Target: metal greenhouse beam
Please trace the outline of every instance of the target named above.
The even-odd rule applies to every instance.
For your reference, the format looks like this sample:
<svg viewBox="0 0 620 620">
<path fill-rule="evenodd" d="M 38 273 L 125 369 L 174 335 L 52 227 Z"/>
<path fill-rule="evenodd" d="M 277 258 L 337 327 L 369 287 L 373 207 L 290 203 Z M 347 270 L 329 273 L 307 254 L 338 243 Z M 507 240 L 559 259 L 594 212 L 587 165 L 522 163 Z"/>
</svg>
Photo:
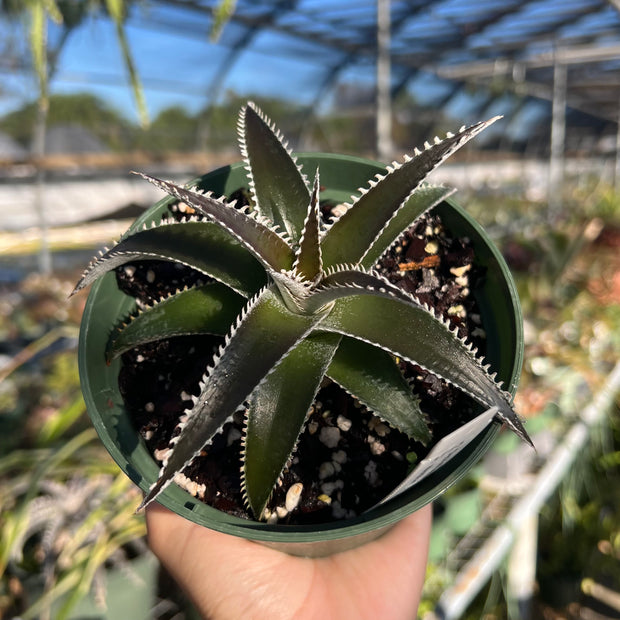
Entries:
<svg viewBox="0 0 620 620">
<path fill-rule="evenodd" d="M 377 71 L 376 82 L 377 86 L 376 95 L 376 150 L 379 159 L 386 162 L 391 161 L 393 154 L 391 96 L 390 88 L 391 80 L 390 37 L 391 22 L 390 15 L 390 0 L 377 0 L 377 58 L 376 63 Z"/>
<path fill-rule="evenodd" d="M 564 165 L 566 122 L 567 76 L 567 66 L 556 58 L 553 68 L 553 88 L 550 157 L 548 185 L 548 196 L 549 214 L 553 217 L 557 216 L 562 206 L 562 193 L 564 177 Z"/>
<path fill-rule="evenodd" d="M 543 506 L 563 479 L 588 440 L 591 428 L 602 420 L 614 402 L 615 397 L 620 391 L 620 362 L 618 362 L 608 376 L 603 386 L 589 406 L 584 409 L 579 420 L 568 431 L 550 455 L 546 463 L 529 486 L 529 491 L 517 501 L 502 524 L 496 529 L 459 573 L 453 586 L 444 592 L 435 611 L 435 617 L 440 620 L 456 620 L 462 617 L 468 606 L 504 560 L 521 531 L 522 527 L 530 521 L 530 517 L 537 515 Z"/>
<path fill-rule="evenodd" d="M 620 191 L 620 97 L 618 101 L 617 115 L 616 124 L 617 122 L 616 139 L 616 151 L 615 156 L 614 177 L 613 184 L 616 192 Z"/>
</svg>

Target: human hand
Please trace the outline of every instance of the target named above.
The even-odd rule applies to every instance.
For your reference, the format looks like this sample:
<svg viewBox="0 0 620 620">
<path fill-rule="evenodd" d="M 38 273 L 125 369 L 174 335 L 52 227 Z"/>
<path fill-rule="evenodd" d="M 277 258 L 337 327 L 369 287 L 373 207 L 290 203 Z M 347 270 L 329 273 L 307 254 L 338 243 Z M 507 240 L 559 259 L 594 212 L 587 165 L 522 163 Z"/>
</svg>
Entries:
<svg viewBox="0 0 620 620">
<path fill-rule="evenodd" d="M 203 616 L 212 620 L 268 619 L 273 620 L 365 620 L 415 620 L 424 580 L 431 526 L 431 505 L 427 506 L 401 521 L 380 538 L 357 548 L 327 557 L 314 559 L 294 557 L 253 542 L 211 530 L 191 522 L 153 502 L 146 511 L 149 546 L 176 581 L 187 593 Z"/>
</svg>

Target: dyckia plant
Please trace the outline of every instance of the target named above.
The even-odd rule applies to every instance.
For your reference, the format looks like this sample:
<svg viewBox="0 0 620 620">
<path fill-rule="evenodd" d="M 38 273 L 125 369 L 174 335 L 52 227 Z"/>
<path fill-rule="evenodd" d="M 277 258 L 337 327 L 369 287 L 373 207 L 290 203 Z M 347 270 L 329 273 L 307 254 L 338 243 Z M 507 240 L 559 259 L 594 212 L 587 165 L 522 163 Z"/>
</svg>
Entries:
<svg viewBox="0 0 620 620">
<path fill-rule="evenodd" d="M 320 170 L 306 171 L 315 177 L 309 182 L 274 126 L 251 102 L 241 110 L 239 122 L 240 143 L 249 178 L 250 206 L 239 208 L 227 200 L 143 175 L 146 179 L 190 207 L 199 215 L 180 222 L 164 222 L 129 234 L 91 263 L 76 287 L 78 291 L 109 270 L 135 259 L 161 259 L 183 263 L 209 276 L 209 283 L 177 292 L 136 315 L 111 337 L 106 354 L 111 359 L 140 344 L 177 335 L 220 334 L 226 338 L 200 383 L 200 392 L 178 422 L 178 432 L 169 444 L 158 478 L 144 498 L 142 507 L 154 500 L 213 438 L 241 407 L 245 409 L 241 483 L 250 510 L 260 519 L 283 469 L 287 466 L 323 378 L 329 377 L 390 425 L 426 445 L 432 438 L 419 400 L 397 366 L 396 357 L 421 367 L 461 389 L 486 408 L 497 408 L 498 416 L 526 441 L 531 441 L 510 404 L 510 396 L 502 390 L 470 344 L 460 339 L 450 325 L 416 299 L 373 271 L 374 265 L 416 218 L 443 200 L 452 190 L 422 183 L 429 172 L 496 119 L 465 128 L 388 167 L 344 206 L 342 215 L 326 224 L 320 214 Z"/>
</svg>

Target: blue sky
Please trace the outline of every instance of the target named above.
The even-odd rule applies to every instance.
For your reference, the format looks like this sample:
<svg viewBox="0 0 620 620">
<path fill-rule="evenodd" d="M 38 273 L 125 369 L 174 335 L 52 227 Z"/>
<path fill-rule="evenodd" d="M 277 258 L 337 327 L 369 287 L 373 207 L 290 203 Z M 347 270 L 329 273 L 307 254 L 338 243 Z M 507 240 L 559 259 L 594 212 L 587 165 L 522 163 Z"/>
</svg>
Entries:
<svg viewBox="0 0 620 620">
<path fill-rule="evenodd" d="M 175 8 L 147 2 L 138 6 L 127 23 L 127 33 L 132 53 L 143 84 L 149 114 L 152 119 L 164 108 L 178 104 L 193 112 L 203 108 L 215 93 L 221 97 L 229 88 L 241 95 L 266 95 L 290 99 L 302 103 L 312 103 L 320 87 L 326 64 L 325 52 L 310 42 L 304 42 L 270 31 L 260 31 L 227 72 L 218 90 L 214 88 L 214 79 L 221 61 L 242 37 L 247 37 L 247 32 L 232 22 L 227 25 L 218 44 L 209 43 L 210 17 L 196 13 L 196 20 L 188 24 L 186 11 L 181 19 Z M 72 33 L 64 47 L 50 88 L 53 93 L 90 92 L 104 100 L 131 120 L 137 120 L 137 110 L 112 20 L 92 16 Z M 2 45 L 9 41 L 22 50 L 22 57 L 29 57 L 26 34 L 0 18 L 0 116 L 36 98 L 38 88 L 31 72 L 7 67 L 7 59 L 2 54 Z M 433 96 L 440 96 L 444 85 L 428 74 L 420 74 L 410 85 L 421 103 L 433 105 Z M 375 67 L 370 59 L 362 59 L 353 67 L 340 73 L 339 79 L 373 86 L 375 79 Z M 446 110 L 462 123 L 480 119 L 465 116 L 475 98 L 455 97 Z M 345 0 L 343 5 L 320 5 L 324 0 L 302 0 L 306 11 L 335 11 L 361 5 L 353 0 Z M 443 16 L 430 15 L 427 28 L 439 29 Z M 60 29 L 52 25 L 50 29 L 50 43 L 54 45 Z M 454 0 L 450 5 L 462 12 L 464 0 Z M 498 25 L 493 36 L 501 36 L 503 31 Z M 330 101 L 328 96 L 321 104 L 328 107 Z M 372 3 L 361 2 L 367 9 Z"/>
<path fill-rule="evenodd" d="M 227 50 L 230 29 L 224 31 L 220 44 L 209 43 L 209 23 L 198 24 L 191 34 L 157 28 L 156 22 L 144 22 L 134 19 L 128 23 L 127 32 L 133 57 L 143 84 L 149 112 L 152 118 L 163 108 L 173 105 L 181 105 L 192 111 L 202 108 L 211 92 L 216 69 Z M 108 101 L 130 119 L 137 119 L 135 104 L 113 25 L 109 20 L 95 17 L 90 19 L 73 32 L 63 48 L 56 74 L 51 84 L 51 93 L 90 92 Z M 241 94 L 278 95 L 306 103 L 314 93 L 314 85 L 319 78 L 321 65 L 310 55 L 297 61 L 275 56 L 272 51 L 279 43 L 276 35 L 262 32 L 231 68 L 220 91 L 230 88 Z M 0 73 L 0 115 L 36 97 L 36 82 L 32 76 L 23 71 L 8 71 L 3 67 Z M 4 39 L 16 34 L 15 28 L 0 20 L 0 36 Z M 50 43 L 57 39 L 57 27 L 50 26 Z"/>
<path fill-rule="evenodd" d="M 173 105 L 181 105 L 193 112 L 203 107 L 214 91 L 214 79 L 220 62 L 241 38 L 247 36 L 246 31 L 231 23 L 225 28 L 218 44 L 209 43 L 210 22 L 208 17 L 198 15 L 195 22 L 188 27 L 186 11 L 181 22 L 173 8 L 147 3 L 136 9 L 126 27 L 132 53 L 143 84 L 149 113 L 152 119 L 163 108 Z M 282 34 L 265 30 L 259 32 L 232 65 L 218 91 L 220 96 L 229 88 L 242 95 L 272 95 L 310 104 L 319 91 L 326 64 L 325 52 L 311 43 L 295 40 Z M 130 119 L 137 120 L 137 111 L 112 20 L 95 16 L 90 18 L 71 34 L 63 49 L 51 87 L 52 93 L 90 92 L 104 99 Z M 31 72 L 7 70 L 0 58 L 0 115 L 36 98 L 37 86 Z M 369 60 L 361 59 L 361 63 L 340 73 L 339 80 L 374 85 L 376 68 Z M 0 40 L 7 40 L 12 37 L 14 45 L 21 46 L 23 56 L 29 57 L 23 29 L 19 35 L 15 27 L 0 19 Z M 420 82 L 420 92 L 429 97 L 436 91 L 437 85 L 426 79 Z M 52 46 L 58 37 L 58 28 L 51 24 L 49 38 Z M 328 97 L 322 105 L 330 105 Z"/>
</svg>

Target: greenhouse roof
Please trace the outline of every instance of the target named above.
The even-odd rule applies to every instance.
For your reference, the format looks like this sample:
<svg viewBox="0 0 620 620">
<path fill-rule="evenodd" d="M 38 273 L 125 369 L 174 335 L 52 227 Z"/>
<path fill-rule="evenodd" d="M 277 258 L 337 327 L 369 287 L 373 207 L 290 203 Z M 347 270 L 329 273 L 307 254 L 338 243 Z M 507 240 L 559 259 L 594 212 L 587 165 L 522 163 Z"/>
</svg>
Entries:
<svg viewBox="0 0 620 620">
<path fill-rule="evenodd" d="M 506 116 L 502 126 L 485 133 L 484 140 L 507 147 L 545 151 L 548 147 L 553 98 L 566 105 L 566 127 L 579 129 L 567 135 L 567 149 L 614 151 L 620 107 L 620 0 L 337 0 L 125 0 L 129 10 L 125 33 L 152 118 L 164 109 L 176 105 L 198 114 L 212 104 L 225 102 L 229 91 L 241 96 L 281 98 L 304 107 L 309 114 L 328 110 L 369 116 L 375 113 L 380 7 L 389 7 L 390 90 L 394 101 L 401 94 L 409 95 L 419 122 L 431 129 L 445 118 L 464 124 L 499 114 Z M 66 40 L 58 59 L 50 89 L 52 93 L 90 92 L 112 102 L 117 110 L 137 112 L 113 22 L 93 9 L 92 19 L 82 21 Z M 7 83 L 0 93 L 3 109 L 15 108 L 34 93 L 27 33 L 16 34 L 15 24 L 3 18 L 0 22 L 0 41 L 5 38 L 0 73 Z M 218 9 L 232 4 L 235 8 L 217 39 L 210 39 Z M 51 24 L 48 39 L 50 49 L 63 39 L 63 26 Z M 405 114 L 408 106 L 394 107 L 397 113 Z"/>
<path fill-rule="evenodd" d="M 617 122 L 620 97 L 620 0 L 413 0 L 390 0 L 392 94 L 411 88 L 432 107 L 454 105 L 462 98 L 475 114 L 497 105 L 498 98 L 507 90 L 522 96 L 513 100 L 513 113 L 529 98 L 552 100 L 554 67 L 566 68 L 567 105 L 599 120 Z M 218 43 L 221 53 L 217 55 L 211 85 L 216 91 L 223 86 L 232 69 L 250 52 L 297 60 L 313 67 L 307 89 L 312 95 L 312 101 L 319 102 L 341 81 L 351 74 L 373 79 L 377 52 L 377 3 L 373 0 L 341 0 L 337 2 L 322 0 L 237 0 L 234 12 Z M 212 20 L 212 12 L 220 0 L 154 0 L 146 17 L 186 34 L 205 32 Z"/>
</svg>

